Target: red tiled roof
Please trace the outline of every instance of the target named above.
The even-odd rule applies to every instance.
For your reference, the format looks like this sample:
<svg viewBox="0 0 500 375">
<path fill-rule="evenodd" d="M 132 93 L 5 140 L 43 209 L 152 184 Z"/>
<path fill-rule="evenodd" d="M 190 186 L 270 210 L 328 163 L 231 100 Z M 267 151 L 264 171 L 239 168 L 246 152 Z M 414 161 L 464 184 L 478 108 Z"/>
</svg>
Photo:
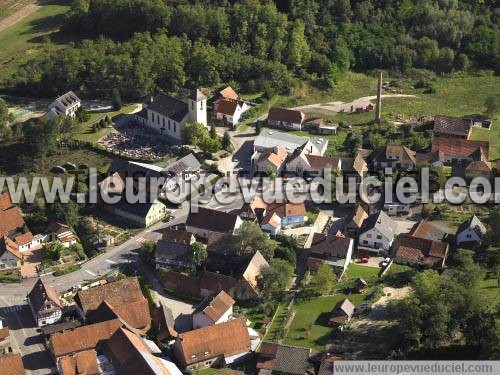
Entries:
<svg viewBox="0 0 500 375">
<path fill-rule="evenodd" d="M 238 99 L 238 94 L 229 86 L 227 86 L 227 87 L 217 93 L 218 96 L 222 98 L 230 99 L 234 99 L 234 100 Z"/>
<path fill-rule="evenodd" d="M 222 289 L 215 297 L 206 299 L 197 309 L 197 311 L 201 311 L 213 321 L 216 322 L 225 314 L 227 310 L 235 304 L 235 300 L 224 291 Z"/>
<path fill-rule="evenodd" d="M 435 134 L 452 135 L 462 136 L 466 138 L 468 137 L 471 127 L 471 123 L 461 118 L 454 117 L 440 116 L 435 116 L 434 121 L 434 128 L 433 130 Z"/>
<path fill-rule="evenodd" d="M 123 324 L 119 319 L 112 320 L 103 322 L 80 327 L 70 331 L 59 332 L 51 335 L 49 340 L 51 350 L 55 358 L 70 354 L 92 349 L 95 349 L 98 343 L 108 340 Z"/>
<path fill-rule="evenodd" d="M 220 113 L 232 116 L 235 113 L 238 106 L 243 104 L 243 102 L 241 101 L 230 99 L 225 99 L 225 98 L 217 101 L 214 106 L 214 112 Z"/>
<path fill-rule="evenodd" d="M 25 223 L 20 211 L 17 206 L 13 206 L 4 210 L 0 210 L 0 234 L 12 232 L 24 227 Z"/>
<path fill-rule="evenodd" d="M 305 156 L 311 167 L 315 170 L 321 170 L 327 167 L 333 169 L 331 170 L 335 170 L 337 169 L 339 164 L 339 160 L 338 158 L 322 156 L 307 154 L 309 155 L 305 155 Z"/>
<path fill-rule="evenodd" d="M 487 161 L 489 158 L 489 142 L 483 141 L 474 141 L 457 138 L 441 137 L 435 137 L 432 142 L 432 152 L 442 152 L 446 156 L 472 157 L 474 153 L 476 153 L 480 150 L 483 156 Z M 476 160 L 480 160 L 479 156 Z"/>
<path fill-rule="evenodd" d="M 3 211 L 14 206 L 13 202 L 12 202 L 10 194 L 7 192 L 0 194 L 0 211 Z"/>
<path fill-rule="evenodd" d="M 246 324 L 245 319 L 241 318 L 237 318 L 224 323 L 209 326 L 180 334 L 177 338 L 175 345 L 181 361 L 187 365 L 199 362 L 222 355 L 227 357 L 251 351 L 251 346 L 250 338 Z"/>
<path fill-rule="evenodd" d="M 21 354 L 7 354 L 0 357 L 0 373 L 7 375 L 25 375 L 25 371 L 23 363 Z"/>
<path fill-rule="evenodd" d="M 395 252 L 395 258 L 400 258 L 415 263 L 432 267 L 433 266 L 440 266 L 446 258 L 448 251 L 448 244 L 444 242 L 435 240 L 430 240 L 413 236 L 406 234 L 402 234 L 400 237 L 398 246 Z"/>
<path fill-rule="evenodd" d="M 277 107 L 273 107 L 269 110 L 268 117 L 269 120 L 279 121 L 291 123 L 296 123 L 300 124 L 304 121 L 305 115 L 300 111 L 283 108 Z"/>
</svg>

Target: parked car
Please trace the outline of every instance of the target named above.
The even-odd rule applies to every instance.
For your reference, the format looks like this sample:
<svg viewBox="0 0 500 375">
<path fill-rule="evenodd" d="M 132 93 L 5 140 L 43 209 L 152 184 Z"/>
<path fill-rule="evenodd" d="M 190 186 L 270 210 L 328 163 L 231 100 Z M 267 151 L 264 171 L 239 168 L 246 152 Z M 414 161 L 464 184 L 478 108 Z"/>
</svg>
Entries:
<svg viewBox="0 0 500 375">
<path fill-rule="evenodd" d="M 355 260 L 355 263 L 368 263 L 368 258 L 359 258 Z"/>
<path fill-rule="evenodd" d="M 385 258 L 381 263 L 382 268 L 383 267 L 388 267 L 386 266 L 390 263 L 391 259 L 392 258 L 387 257 L 389 258 Z"/>
</svg>

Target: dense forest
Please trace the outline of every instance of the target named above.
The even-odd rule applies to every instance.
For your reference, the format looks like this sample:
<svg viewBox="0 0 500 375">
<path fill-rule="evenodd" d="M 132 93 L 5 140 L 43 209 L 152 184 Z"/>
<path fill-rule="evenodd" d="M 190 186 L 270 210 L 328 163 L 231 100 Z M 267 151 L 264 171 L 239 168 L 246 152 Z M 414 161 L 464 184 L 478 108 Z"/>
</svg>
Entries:
<svg viewBox="0 0 500 375">
<path fill-rule="evenodd" d="M 386 69 L 404 73 L 416 68 L 429 69 L 441 74 L 473 68 L 490 69 L 500 72 L 500 11 L 495 0 L 259 0 L 74 0 L 60 32 L 77 36 L 78 41 L 61 49 L 49 50 L 23 66 L 10 84 L 23 93 L 52 96 L 70 89 L 78 90 L 85 95 L 105 97 L 116 87 L 125 98 L 140 98 L 158 88 L 173 91 L 180 86 L 216 86 L 222 83 L 232 83 L 246 91 L 266 90 L 285 94 L 289 91 L 293 77 L 312 81 L 323 87 L 333 86 L 348 69 L 363 71 Z"/>
</svg>

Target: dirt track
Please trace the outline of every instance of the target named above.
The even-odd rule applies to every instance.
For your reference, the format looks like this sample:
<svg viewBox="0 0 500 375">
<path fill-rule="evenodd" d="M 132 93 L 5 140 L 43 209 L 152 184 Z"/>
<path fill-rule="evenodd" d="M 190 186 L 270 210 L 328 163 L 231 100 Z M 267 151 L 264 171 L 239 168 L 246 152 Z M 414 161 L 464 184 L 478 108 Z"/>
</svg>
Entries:
<svg viewBox="0 0 500 375">
<path fill-rule="evenodd" d="M 21 9 L 20 9 L 4 18 L 0 20 L 0 32 L 1 32 L 10 27 L 14 25 L 21 20 L 28 16 L 32 14 L 40 8 L 39 2 L 35 2 L 37 3 L 29 4 Z"/>
</svg>

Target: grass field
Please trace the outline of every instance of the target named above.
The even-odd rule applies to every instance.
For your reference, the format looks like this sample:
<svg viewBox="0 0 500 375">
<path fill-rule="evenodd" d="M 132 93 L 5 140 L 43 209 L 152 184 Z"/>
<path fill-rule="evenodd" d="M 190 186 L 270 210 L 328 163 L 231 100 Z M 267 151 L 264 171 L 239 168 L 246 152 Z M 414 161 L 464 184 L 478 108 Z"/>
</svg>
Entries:
<svg viewBox="0 0 500 375">
<path fill-rule="evenodd" d="M 348 268 L 346 272 L 346 276 L 350 279 L 365 278 L 376 276 L 378 276 L 379 272 L 379 268 L 370 267 L 351 263 Z"/>
<path fill-rule="evenodd" d="M 284 344 L 314 348 L 318 350 L 324 350 L 325 345 L 329 342 L 332 334 L 335 334 L 333 329 L 327 325 L 330 313 L 336 304 L 343 299 L 347 298 L 357 306 L 364 300 L 365 295 L 361 294 L 353 294 L 349 296 L 339 294 L 334 296 L 321 297 L 306 301 L 299 301 L 294 304 L 294 308 L 296 313 L 283 342 Z"/>
<path fill-rule="evenodd" d="M 121 110 L 117 111 L 113 111 L 101 113 L 91 113 L 89 121 L 79 125 L 72 135 L 73 138 L 78 140 L 92 142 L 94 143 L 104 136 L 108 134 L 112 131 L 112 127 L 103 128 L 95 132 L 92 131 L 92 125 L 97 122 L 106 117 L 112 118 L 115 116 L 123 113 L 123 114 L 132 112 L 136 107 L 134 104 L 130 105 L 123 106 Z"/>
<path fill-rule="evenodd" d="M 21 9 L 25 6 L 36 1 L 32 0 L 0 0 L 0 20 Z"/>
<path fill-rule="evenodd" d="M 36 12 L 21 20 L 16 24 L 0 33 L 0 76 L 2 81 L 8 78 L 15 70 L 18 66 L 41 51 L 44 48 L 57 46 L 50 42 L 49 35 L 58 31 L 62 23 L 64 15 L 69 9 L 68 1 L 60 1 L 51 1 L 44 5 Z"/>
</svg>

